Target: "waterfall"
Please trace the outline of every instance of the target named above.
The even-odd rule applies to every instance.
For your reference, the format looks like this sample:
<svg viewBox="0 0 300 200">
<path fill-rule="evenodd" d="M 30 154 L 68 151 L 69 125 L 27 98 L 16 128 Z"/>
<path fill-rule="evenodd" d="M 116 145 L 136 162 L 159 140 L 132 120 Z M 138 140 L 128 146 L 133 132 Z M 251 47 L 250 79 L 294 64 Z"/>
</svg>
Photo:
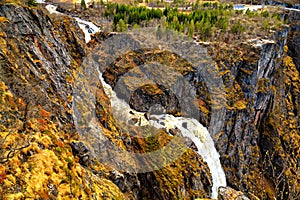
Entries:
<svg viewBox="0 0 300 200">
<path fill-rule="evenodd" d="M 219 155 L 214 145 L 213 139 L 211 137 L 206 127 L 199 123 L 196 119 L 181 117 L 175 117 L 172 115 L 167 114 L 155 115 L 151 115 L 154 119 L 145 119 L 145 113 L 136 111 L 130 108 L 127 102 L 122 99 L 118 98 L 116 94 L 113 90 L 110 85 L 105 82 L 99 69 L 97 69 L 99 78 L 103 86 L 105 92 L 110 100 L 113 113 L 114 117 L 119 120 L 125 121 L 125 122 L 130 120 L 133 118 L 137 118 L 140 120 L 134 125 L 140 126 L 151 125 L 157 128 L 162 128 L 168 130 L 172 128 L 178 128 L 181 132 L 184 137 L 188 137 L 193 141 L 197 148 L 197 152 L 203 159 L 207 164 L 210 170 L 213 182 L 212 193 L 211 198 L 217 198 L 218 192 L 218 187 L 222 186 L 226 186 L 226 178 L 220 162 Z M 85 34 L 86 43 L 90 40 L 90 35 L 100 30 L 100 29 L 90 22 L 85 21 L 78 18 L 76 18 L 79 25 Z M 87 25 L 93 29 L 91 32 L 87 27 Z"/>
<path fill-rule="evenodd" d="M 210 170 L 213 182 L 212 193 L 211 198 L 217 198 L 218 192 L 218 187 L 222 186 L 226 186 L 226 178 L 219 159 L 219 154 L 214 146 L 214 143 L 207 129 L 195 119 L 180 117 L 175 117 L 172 115 L 165 114 L 163 115 L 152 115 L 159 121 L 151 121 L 154 126 L 158 128 L 173 128 L 177 127 L 181 132 L 184 137 L 188 137 L 193 141 L 197 148 L 197 152 L 203 159 L 207 164 Z"/>
<path fill-rule="evenodd" d="M 57 11 L 56 10 L 57 8 L 58 7 L 50 4 L 46 5 L 45 7 L 49 12 L 51 14 L 63 14 Z"/>
<path fill-rule="evenodd" d="M 83 31 L 85 35 L 85 40 L 87 44 L 91 39 L 91 34 L 95 34 L 95 33 L 100 31 L 100 29 L 95 25 L 91 22 L 86 21 L 79 18 L 75 18 L 79 26 Z"/>
<path fill-rule="evenodd" d="M 175 117 L 172 115 L 167 114 L 155 115 L 150 116 L 154 119 L 148 121 L 145 117 L 143 112 L 138 112 L 130 108 L 130 106 L 123 100 L 118 98 L 116 94 L 113 90 L 110 85 L 105 82 L 102 76 L 101 71 L 99 77 L 104 88 L 105 93 L 107 94 L 110 100 L 113 113 L 116 118 L 122 120 L 129 121 L 132 117 L 141 119 L 135 124 L 140 126 L 151 125 L 157 128 L 162 128 L 168 130 L 172 128 L 178 128 L 181 132 L 184 137 L 188 137 L 193 141 L 197 148 L 197 152 L 203 159 L 207 164 L 210 170 L 213 182 L 212 193 L 211 198 L 217 198 L 218 192 L 218 187 L 222 186 L 226 186 L 226 178 L 219 159 L 219 154 L 214 146 L 214 143 L 207 129 L 195 119 L 188 118 L 182 117 Z"/>
<path fill-rule="evenodd" d="M 85 42 L 88 43 L 91 39 L 91 35 L 96 33 L 100 31 L 100 28 L 96 26 L 96 25 L 91 22 L 86 21 L 79 18 L 75 17 L 75 19 L 80 27 L 84 33 L 85 37 Z M 56 12 L 57 7 L 58 6 L 56 6 L 49 4 L 47 5 L 46 6 L 47 11 L 48 10 L 50 14 L 64 14 L 57 11 Z"/>
</svg>

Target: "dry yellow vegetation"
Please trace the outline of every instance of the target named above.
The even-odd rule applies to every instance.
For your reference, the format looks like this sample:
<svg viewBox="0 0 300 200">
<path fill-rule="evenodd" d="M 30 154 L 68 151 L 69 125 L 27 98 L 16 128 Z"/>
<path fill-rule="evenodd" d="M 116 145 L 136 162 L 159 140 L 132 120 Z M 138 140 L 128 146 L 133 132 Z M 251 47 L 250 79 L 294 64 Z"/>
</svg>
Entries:
<svg viewBox="0 0 300 200">
<path fill-rule="evenodd" d="M 39 114 L 38 118 L 32 118 L 25 122 L 18 115 L 22 114 L 22 109 L 25 105 L 21 98 L 15 98 L 4 83 L 0 81 L 0 113 L 4 114 L 0 116 L 1 123 L 0 132 L 0 195 L 6 199 L 11 199 L 34 198 L 40 197 L 44 199 L 77 199 L 80 197 L 84 199 L 90 199 L 94 196 L 101 197 L 106 196 L 112 199 L 122 199 L 124 198 L 116 185 L 107 179 L 96 176 L 79 164 L 78 158 L 73 156 L 71 147 L 67 144 L 71 142 L 63 139 L 68 133 L 61 131 L 57 126 L 49 120 L 50 113 L 38 106 Z M 98 170 L 104 169 L 108 170 L 110 169 L 99 164 Z M 24 130 L 24 123 L 28 125 Z M 16 115 L 11 114 L 18 112 Z"/>
</svg>

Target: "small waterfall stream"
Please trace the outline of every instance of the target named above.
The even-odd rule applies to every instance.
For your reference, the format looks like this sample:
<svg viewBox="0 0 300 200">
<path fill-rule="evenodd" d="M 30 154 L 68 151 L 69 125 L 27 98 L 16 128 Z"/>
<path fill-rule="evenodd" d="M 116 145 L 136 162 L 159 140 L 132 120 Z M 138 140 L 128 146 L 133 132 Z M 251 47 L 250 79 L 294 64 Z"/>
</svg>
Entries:
<svg viewBox="0 0 300 200">
<path fill-rule="evenodd" d="M 46 5 L 45 7 L 49 12 L 51 14 L 63 14 L 57 11 L 56 10 L 57 8 L 58 7 L 50 4 Z"/>
<path fill-rule="evenodd" d="M 79 18 L 75 18 L 79 26 L 83 31 L 85 35 L 85 40 L 87 44 L 91 39 L 91 34 L 95 34 L 95 33 L 100 31 L 100 29 L 95 25 L 91 22 L 86 21 Z"/>
<path fill-rule="evenodd" d="M 211 198 L 217 198 L 218 192 L 218 187 L 222 186 L 226 186 L 226 178 L 219 159 L 219 154 L 214 146 L 214 143 L 207 129 L 195 119 L 180 117 L 175 117 L 172 115 L 167 114 L 155 115 L 151 115 L 155 120 L 151 119 L 147 120 L 144 115 L 145 113 L 134 111 L 136 110 L 131 109 L 127 102 L 123 100 L 118 98 L 116 94 L 113 90 L 110 85 L 105 82 L 99 69 L 98 68 L 99 78 L 102 83 L 105 92 L 110 99 L 114 117 L 120 120 L 127 121 L 131 120 L 133 117 L 139 119 L 136 125 L 143 126 L 147 125 L 151 125 L 157 128 L 162 128 L 168 130 L 172 128 L 178 128 L 181 132 L 184 137 L 188 137 L 193 141 L 197 148 L 197 152 L 203 159 L 207 164 L 210 170 L 212 177 L 213 182 L 212 193 Z M 89 42 L 91 38 L 91 34 L 97 33 L 100 29 L 92 23 L 76 18 L 79 26 L 83 31 L 85 35 L 86 42 Z M 50 13 L 58 13 L 55 6 L 51 5 L 46 6 Z"/>
<path fill-rule="evenodd" d="M 85 42 L 88 43 L 91 39 L 91 34 L 95 34 L 95 33 L 100 31 L 100 29 L 95 25 L 91 22 L 86 21 L 79 18 L 75 17 L 75 19 L 77 22 L 79 26 L 83 31 L 85 36 Z M 64 14 L 57 11 L 56 12 L 57 7 L 58 6 L 56 6 L 49 4 L 47 5 L 46 6 L 47 11 L 48 10 L 50 14 Z"/>
</svg>

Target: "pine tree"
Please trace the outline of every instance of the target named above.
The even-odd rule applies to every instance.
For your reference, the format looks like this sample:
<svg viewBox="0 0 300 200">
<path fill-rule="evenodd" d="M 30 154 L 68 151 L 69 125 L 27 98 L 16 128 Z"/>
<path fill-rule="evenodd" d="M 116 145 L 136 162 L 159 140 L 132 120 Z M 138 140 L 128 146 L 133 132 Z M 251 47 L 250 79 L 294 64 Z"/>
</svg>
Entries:
<svg viewBox="0 0 300 200">
<path fill-rule="evenodd" d="M 86 9 L 86 5 L 85 0 L 81 0 L 81 9 L 85 10 Z"/>
<path fill-rule="evenodd" d="M 191 37 L 192 38 L 194 34 L 195 27 L 194 24 L 194 20 L 191 20 L 190 25 L 189 23 L 188 33 L 189 37 Z"/>
<path fill-rule="evenodd" d="M 118 32 L 122 32 L 127 30 L 127 25 L 122 18 L 121 20 L 120 18 L 118 25 L 117 26 L 117 30 Z"/>
</svg>

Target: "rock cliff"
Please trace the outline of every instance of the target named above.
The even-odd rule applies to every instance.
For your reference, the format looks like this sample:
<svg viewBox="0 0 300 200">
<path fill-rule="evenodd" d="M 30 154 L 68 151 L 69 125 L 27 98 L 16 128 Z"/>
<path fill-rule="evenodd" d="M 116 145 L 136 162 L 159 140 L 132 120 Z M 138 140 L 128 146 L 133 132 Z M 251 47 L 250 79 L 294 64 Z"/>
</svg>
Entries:
<svg viewBox="0 0 300 200">
<path fill-rule="evenodd" d="M 296 42 L 299 31 L 294 31 L 299 25 L 299 12 L 292 12 L 289 14 L 291 26 L 284 30 L 277 32 L 274 36 L 276 44 L 265 44 L 259 52 L 252 54 L 257 51 L 250 49 L 247 51 L 244 47 L 244 52 L 235 63 L 228 66 L 225 62 L 217 59 L 222 71 L 225 70 L 223 75 L 224 83 L 229 83 L 227 87 L 233 87 L 233 90 L 229 91 L 227 97 L 229 101 L 243 101 L 245 104 L 234 109 L 228 109 L 226 115 L 227 122 L 224 128 L 224 132 L 219 135 L 218 141 L 225 141 L 226 145 L 219 145 L 219 149 L 225 169 L 229 184 L 239 190 L 254 194 L 263 199 L 269 199 L 273 198 L 284 199 L 296 199 L 299 194 L 299 178 L 296 173 L 299 173 L 299 99 L 299 73 L 297 53 L 295 49 L 299 49 L 299 44 Z M 241 100 L 236 98 L 240 96 Z"/>
<path fill-rule="evenodd" d="M 165 199 L 189 197 L 209 197 L 211 192 L 211 177 L 207 166 L 199 155 L 190 149 L 172 165 L 156 171 L 142 174 L 131 174 L 121 173 L 107 165 L 100 163 L 91 156 L 88 147 L 81 143 L 72 118 L 73 85 L 76 78 L 82 71 L 81 64 L 89 49 L 84 42 L 84 36 L 75 20 L 63 15 L 49 15 L 46 10 L 29 8 L 10 4 L 0 4 L 1 68 L 1 163 L 0 196 L 9 199 L 35 198 L 50 199 L 89 199 L 98 198 L 121 199 Z M 163 145 L 169 141 L 171 137 L 163 130 L 160 135 L 143 140 L 133 139 L 131 146 L 126 146 L 126 140 L 120 138 L 121 130 L 113 122 L 107 95 L 100 86 L 97 113 L 104 133 L 120 146 L 126 148 L 141 152 L 150 151 Z"/>
<path fill-rule="evenodd" d="M 173 163 L 161 169 L 151 172 L 130 174 L 121 172 L 94 158 L 88 146 L 82 142 L 74 123 L 72 103 L 75 82 L 85 69 L 82 63 L 87 54 L 109 36 L 102 34 L 95 36 L 88 46 L 84 42 L 84 36 L 75 20 L 64 15 L 49 15 L 46 10 L 30 8 L 8 4 L 0 4 L 0 136 L 0 196 L 9 199 L 34 198 L 51 199 L 183 199 L 208 198 L 211 194 L 212 179 L 207 165 L 190 145 L 187 151 Z M 216 121 L 210 122 L 212 101 L 203 78 L 191 65 L 171 52 L 154 50 L 141 52 L 129 52 L 108 67 L 103 76 L 113 88 L 120 76 L 144 62 L 156 62 L 169 63 L 197 89 L 197 100 L 195 104 L 200 111 L 199 120 L 204 126 L 221 124 L 221 131 L 216 132 L 214 136 L 215 145 L 218 149 L 229 186 L 242 192 L 251 199 L 258 197 L 262 199 L 297 199 L 300 191 L 299 169 L 300 113 L 299 95 L 300 83 L 299 74 L 300 68 L 299 53 L 299 12 L 290 11 L 287 15 L 291 25 L 273 35 L 274 42 L 257 47 L 242 42 L 234 50 L 212 45 L 208 47 L 208 51 L 216 64 L 225 86 L 226 98 L 226 108 Z M 130 151 L 143 153 L 155 150 L 167 144 L 172 138 L 164 129 L 154 136 L 142 138 L 133 136 L 143 135 L 153 131 L 151 128 L 141 131 L 133 125 L 129 131 L 113 118 L 109 100 L 100 82 L 96 82 L 98 93 L 96 105 L 96 114 L 103 133 L 121 148 Z M 162 86 L 157 87 L 151 83 L 133 92 L 129 83 L 123 82 L 119 91 L 133 93 L 129 100 L 131 108 L 147 112 L 152 105 L 160 103 L 167 112 L 179 116 L 187 115 L 180 112 L 180 106 L 175 95 Z M 225 198 L 227 189 L 221 188 L 220 199 Z M 164 78 L 164 74 L 157 72 L 157 76 Z M 242 196 L 239 192 L 235 196 Z"/>
</svg>

